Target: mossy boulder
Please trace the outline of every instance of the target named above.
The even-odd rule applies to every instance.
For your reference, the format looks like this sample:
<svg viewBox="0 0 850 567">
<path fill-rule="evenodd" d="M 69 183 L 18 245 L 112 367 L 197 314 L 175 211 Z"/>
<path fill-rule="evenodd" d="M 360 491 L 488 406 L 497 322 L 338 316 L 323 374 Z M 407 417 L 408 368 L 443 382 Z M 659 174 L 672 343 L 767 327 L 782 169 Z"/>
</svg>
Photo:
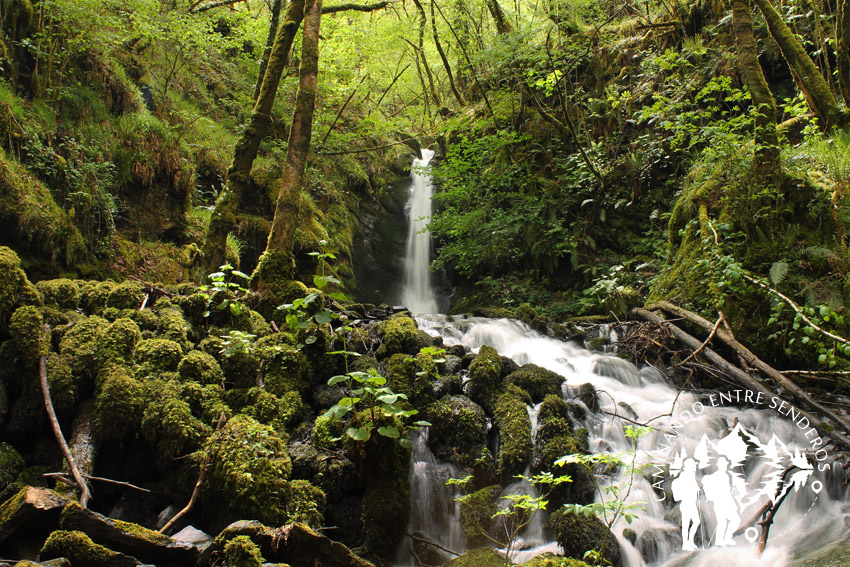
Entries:
<svg viewBox="0 0 850 567">
<path fill-rule="evenodd" d="M 192 410 L 187 401 L 181 398 L 181 384 L 172 380 L 150 380 L 145 383 L 145 404 L 140 425 L 142 437 L 155 451 L 156 461 L 164 468 L 176 458 L 200 449 L 204 439 L 212 432 L 211 427 L 202 422 L 193 415 Z"/>
<path fill-rule="evenodd" d="M 180 344 L 174 341 L 166 339 L 143 339 L 136 345 L 134 357 L 137 363 L 141 366 L 142 372 L 154 374 L 176 371 L 183 357 L 183 350 Z"/>
<path fill-rule="evenodd" d="M 75 377 L 72 366 L 71 356 L 50 353 L 47 358 L 47 371 L 49 387 L 54 408 L 60 419 L 70 417 L 85 388 L 89 385 L 88 381 L 84 381 Z"/>
<path fill-rule="evenodd" d="M 211 464 L 207 481 L 203 489 L 204 508 L 226 520 L 245 517 L 256 518 L 267 525 L 283 525 L 287 519 L 286 503 L 282 498 L 287 492 L 292 465 L 286 449 L 286 439 L 271 427 L 245 415 L 238 414 L 231 418 L 223 428 L 213 434 L 207 442 L 208 450 L 215 450 L 217 457 Z"/>
<path fill-rule="evenodd" d="M 410 513 L 410 487 L 408 479 L 397 479 L 392 482 L 369 485 L 363 499 L 362 512 L 362 519 L 366 538 L 365 545 L 370 552 L 386 559 L 391 559 L 396 542 L 402 537 L 408 525 Z"/>
<path fill-rule="evenodd" d="M 554 509 L 565 503 L 587 504 L 593 501 L 595 494 L 595 484 L 588 470 L 582 465 L 574 464 L 558 467 L 553 464 L 561 457 L 573 454 L 586 454 L 588 450 L 588 431 L 582 428 L 574 429 L 571 419 L 571 411 L 575 406 L 563 400 L 560 396 L 550 395 L 545 398 L 538 411 L 538 428 L 534 439 L 535 453 L 533 468 L 534 472 L 550 472 L 571 477 L 572 482 L 560 485 L 554 489 L 550 497 L 550 509 Z"/>
<path fill-rule="evenodd" d="M 63 279 L 46 280 L 38 282 L 36 286 L 42 296 L 43 301 L 45 305 L 54 306 L 63 309 L 77 309 L 80 298 L 80 291 L 76 282 L 70 279 L 62 278 Z"/>
<path fill-rule="evenodd" d="M 223 399 L 224 392 L 220 385 L 204 384 L 192 381 L 187 381 L 182 384 L 180 397 L 188 403 L 193 414 L 204 423 L 210 425 L 216 424 L 223 411 L 227 419 L 233 413 Z"/>
<path fill-rule="evenodd" d="M 263 367 L 264 380 L 266 389 L 276 395 L 280 396 L 289 391 L 296 391 L 306 395 L 310 387 L 309 377 L 311 372 L 305 355 L 291 344 L 292 338 L 284 333 L 277 333 L 260 339 L 256 343 L 257 348 L 264 360 Z"/>
<path fill-rule="evenodd" d="M 377 333 L 382 342 L 381 346 L 377 349 L 376 354 L 378 358 L 383 358 L 395 354 L 403 353 L 412 355 L 418 352 L 419 339 L 418 334 L 418 329 L 414 320 L 406 314 L 398 314 L 388 320 L 381 323 L 377 326 Z"/>
<path fill-rule="evenodd" d="M 101 337 L 96 355 L 98 362 L 101 366 L 108 364 L 125 364 L 131 362 L 136 345 L 141 339 L 141 333 L 137 324 L 129 318 L 119 318 L 109 325 Z"/>
<path fill-rule="evenodd" d="M 87 282 L 80 286 L 80 290 L 79 307 L 86 313 L 90 315 L 101 315 L 106 306 L 109 296 L 116 286 L 114 282 L 106 280 L 97 282 Z"/>
<path fill-rule="evenodd" d="M 532 456 L 531 420 L 527 408 L 527 395 L 514 384 L 507 386 L 504 393 L 497 398 L 494 416 L 496 425 L 499 431 L 499 451 L 497 458 L 500 473 L 506 479 L 522 473 L 531 460 Z"/>
<path fill-rule="evenodd" d="M 146 400 L 142 384 L 135 379 L 129 368 L 119 365 L 113 365 L 101 373 L 98 380 L 99 384 L 95 402 L 95 421 L 97 434 L 101 439 L 108 440 L 121 441 L 138 432 Z"/>
<path fill-rule="evenodd" d="M 484 411 L 479 405 L 462 395 L 445 397 L 429 405 L 424 412 L 427 420 L 432 424 L 430 432 L 429 441 L 432 450 L 439 459 L 449 461 L 456 465 L 463 467 L 473 466 L 487 442 L 486 419 Z"/>
<path fill-rule="evenodd" d="M 493 549 L 488 547 L 473 549 L 468 551 L 462 555 L 453 559 L 446 564 L 446 567 L 505 567 L 505 559 Z"/>
<path fill-rule="evenodd" d="M 17 254 L 8 247 L 0 246 L 0 271 L 3 275 L 0 285 L 0 332 L 5 332 L 8 328 L 9 318 L 16 308 L 22 305 L 32 305 L 36 306 L 41 304 L 41 299 L 36 288 L 30 283 L 20 265 L 20 260 Z"/>
<path fill-rule="evenodd" d="M 590 550 L 598 550 L 604 544 L 603 556 L 608 563 L 614 567 L 622 567 L 623 563 L 619 546 L 616 537 L 600 519 L 592 515 L 588 516 L 574 514 L 563 510 L 559 510 L 550 516 L 548 524 L 556 540 L 564 552 L 564 556 L 579 559 L 583 558 L 585 553 Z"/>
<path fill-rule="evenodd" d="M 592 567 L 588 564 L 581 560 L 569 557 L 562 557 L 548 553 L 537 556 L 522 566 L 525 567 Z"/>
<path fill-rule="evenodd" d="M 515 309 L 514 314 L 515 317 L 527 325 L 531 325 L 534 320 L 539 317 L 537 310 L 528 303 L 522 303 Z"/>
<path fill-rule="evenodd" d="M 228 388 L 249 388 L 257 385 L 260 371 L 260 359 L 253 350 L 241 349 L 226 355 L 221 355 L 220 364 L 224 375 L 225 383 Z"/>
<path fill-rule="evenodd" d="M 496 399 L 499 394 L 502 381 L 502 358 L 493 347 L 485 345 L 481 347 L 478 354 L 472 361 L 469 367 L 469 375 L 468 392 L 471 399 L 483 407 L 491 416 L 495 409 Z"/>
<path fill-rule="evenodd" d="M 492 518 L 499 510 L 498 500 L 503 487 L 497 485 L 487 486 L 469 494 L 460 501 L 460 513 L 465 535 L 469 546 L 477 546 L 486 544 L 493 539 L 499 540 L 499 536 L 504 534 L 495 533 L 496 522 Z"/>
<path fill-rule="evenodd" d="M 387 385 L 393 392 L 405 394 L 409 398 L 413 398 L 414 383 L 416 379 L 416 365 L 415 360 L 411 355 L 398 353 L 392 355 L 386 363 L 386 371 Z"/>
<path fill-rule="evenodd" d="M 207 385 L 219 385 L 223 384 L 224 376 L 222 369 L 216 359 L 211 355 L 199 350 L 193 350 L 186 354 L 178 364 L 177 370 L 182 380 L 188 381 L 192 381 Z"/>
<path fill-rule="evenodd" d="M 42 560 L 48 560 L 63 557 L 69 559 L 74 567 L 134 567 L 139 564 L 131 557 L 113 551 L 103 546 L 94 543 L 89 536 L 82 532 L 78 531 L 57 530 L 52 533 L 45 542 L 39 555 Z"/>
<path fill-rule="evenodd" d="M 297 391 L 284 391 L 280 397 L 258 387 L 253 387 L 248 389 L 236 389 L 227 391 L 225 396 L 228 406 L 239 412 L 254 418 L 261 423 L 271 426 L 280 432 L 294 424 L 304 415 L 305 405 Z"/>
<path fill-rule="evenodd" d="M 97 369 L 97 353 L 104 333 L 109 324 L 105 319 L 97 316 L 91 316 L 76 323 L 63 336 L 59 344 L 59 353 L 70 358 L 70 363 L 76 375 L 83 375 L 94 376 Z"/>
<path fill-rule="evenodd" d="M 7 490 L 15 481 L 24 468 L 26 464 L 23 458 L 14 447 L 4 442 L 0 443 L 0 497 L 7 496 Z"/>
<path fill-rule="evenodd" d="M 141 285 L 135 282 L 123 282 L 113 287 L 107 296 L 106 307 L 112 307 L 120 310 L 129 309 L 139 309 L 145 297 L 144 291 Z"/>
<path fill-rule="evenodd" d="M 27 367 L 37 367 L 40 357 L 47 354 L 48 344 L 43 331 L 43 319 L 41 313 L 37 307 L 30 305 L 20 307 L 12 314 L 9 324 L 11 334 L 17 353 L 18 359 Z"/>
<path fill-rule="evenodd" d="M 169 301 L 161 301 L 167 298 L 161 298 L 155 305 L 154 311 L 159 319 L 159 337 L 171 340 L 181 345 L 184 351 L 188 351 L 190 347 L 188 336 L 190 330 L 190 326 L 184 317 L 181 309 L 175 306 Z"/>
<path fill-rule="evenodd" d="M 259 547 L 246 535 L 239 535 L 228 541 L 224 547 L 224 554 L 228 567 L 261 567 L 263 560 Z"/>
<path fill-rule="evenodd" d="M 534 404 L 540 403 L 548 395 L 558 395 L 561 391 L 561 385 L 564 381 L 564 377 L 552 371 L 533 364 L 526 364 L 506 377 L 506 383 L 515 384 L 530 394 Z"/>
</svg>

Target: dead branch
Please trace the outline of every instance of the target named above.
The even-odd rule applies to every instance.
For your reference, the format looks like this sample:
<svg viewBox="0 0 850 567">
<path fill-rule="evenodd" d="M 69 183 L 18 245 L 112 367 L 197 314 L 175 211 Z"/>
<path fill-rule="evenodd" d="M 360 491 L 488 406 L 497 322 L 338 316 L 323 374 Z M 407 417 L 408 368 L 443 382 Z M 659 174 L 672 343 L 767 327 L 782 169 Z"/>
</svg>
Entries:
<svg viewBox="0 0 850 567">
<path fill-rule="evenodd" d="M 151 490 L 131 484 L 126 482 L 102 477 L 83 474 L 82 476 L 87 479 L 123 486 L 147 493 L 151 493 Z M 43 473 L 43 476 L 48 477 L 55 478 L 72 486 L 76 486 L 75 482 L 68 478 L 67 472 L 51 472 L 49 473 Z"/>
<path fill-rule="evenodd" d="M 388 1 L 382 1 L 377 3 L 364 5 L 362 4 L 349 3 L 331 6 L 324 6 L 322 9 L 322 15 L 344 11 L 352 11 L 369 12 L 382 9 L 391 3 Z"/>
<path fill-rule="evenodd" d="M 347 98 L 341 108 L 340 108 L 318 147 L 319 150 L 324 146 L 333 128 L 337 123 L 342 114 L 356 93 L 359 88 L 368 76 L 368 74 L 363 76 L 363 77 Z"/>
<path fill-rule="evenodd" d="M 405 532 L 405 535 L 416 541 L 426 544 L 441 550 L 452 555 L 459 557 L 461 554 L 446 548 L 434 542 L 418 536 Z"/>
<path fill-rule="evenodd" d="M 40 382 L 46 411 L 56 439 L 59 444 L 74 479 L 81 492 L 79 503 L 83 508 L 87 508 L 88 502 L 91 496 L 90 489 L 87 483 L 79 469 L 72 453 L 63 435 L 52 401 L 49 390 L 47 372 L 46 353 L 39 358 L 39 368 Z M 44 324 L 43 332 L 45 339 L 50 337 L 50 328 L 48 324 Z"/>
<path fill-rule="evenodd" d="M 824 419 L 819 418 L 798 406 L 794 409 L 801 415 L 807 418 L 812 426 L 816 428 L 821 435 L 832 439 L 846 449 L 850 449 L 850 437 L 844 432 L 848 430 L 843 424 L 843 420 L 832 411 L 811 399 L 804 391 L 802 400 L 809 401 L 811 406 L 816 408 L 824 414 Z M 702 356 L 717 369 L 745 388 L 761 393 L 767 399 L 774 397 L 775 393 L 739 368 L 730 363 L 710 348 L 703 348 Z M 694 349 L 698 349 L 702 342 L 676 326 L 664 321 L 661 317 L 645 309 L 637 308 L 630 312 L 631 316 L 659 324 L 667 324 L 673 336 L 684 344 Z M 816 425 L 824 421 L 828 421 L 837 428 L 828 433 Z M 753 359 L 764 365 L 764 364 L 753 355 Z M 686 312 L 691 316 L 700 317 L 690 312 Z M 790 382 L 783 375 L 783 381 Z M 681 311 L 687 311 L 677 307 Z M 706 321 L 706 325 L 712 325 Z"/>
<path fill-rule="evenodd" d="M 698 349 L 694 351 L 684 360 L 676 366 L 680 366 L 686 363 L 699 354 L 708 344 L 712 340 L 715 335 L 720 324 L 723 319 L 722 315 L 717 320 L 709 335 L 706 340 L 702 343 Z"/>
<path fill-rule="evenodd" d="M 211 2 L 207 4 L 201 5 L 197 3 L 190 8 L 190 13 L 195 14 L 204 12 L 220 7 L 232 5 L 246 1 L 247 0 L 216 0 L 218 1 Z"/>
<path fill-rule="evenodd" d="M 762 372 L 781 386 L 793 396 L 798 402 L 805 406 L 810 407 L 822 413 L 833 426 L 841 428 L 844 432 L 850 432 L 850 420 L 834 412 L 815 400 L 799 386 L 781 373 L 764 362 L 734 338 L 723 331 L 718 331 L 717 335 L 724 343 L 738 354 L 751 366 Z M 707 330 L 711 328 L 711 323 L 698 315 L 666 301 L 658 302 L 649 308 L 656 307 L 685 319 Z"/>
<path fill-rule="evenodd" d="M 158 532 L 164 534 L 180 519 L 187 514 L 194 506 L 200 494 L 200 491 L 207 477 L 212 460 L 213 448 L 211 447 L 207 452 L 197 480 L 189 501 L 186 506 L 168 521 Z M 226 412 L 222 411 L 219 418 L 215 431 L 219 431 L 223 427 L 227 420 Z"/>
</svg>

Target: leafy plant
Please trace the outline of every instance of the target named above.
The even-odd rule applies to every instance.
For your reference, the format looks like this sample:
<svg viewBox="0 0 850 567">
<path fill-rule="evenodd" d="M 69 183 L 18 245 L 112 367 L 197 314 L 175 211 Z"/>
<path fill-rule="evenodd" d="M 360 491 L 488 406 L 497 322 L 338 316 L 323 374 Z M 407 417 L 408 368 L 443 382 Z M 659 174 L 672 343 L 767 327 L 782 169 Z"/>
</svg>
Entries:
<svg viewBox="0 0 850 567">
<path fill-rule="evenodd" d="M 241 284 L 239 280 L 247 284 L 250 280 L 250 276 L 234 268 L 229 263 L 220 267 L 220 271 L 208 275 L 211 284 L 206 284 L 199 287 L 199 292 L 207 299 L 207 308 L 203 313 L 203 317 L 209 317 L 213 310 L 228 310 L 232 316 L 237 317 L 243 314 L 246 309 L 243 301 L 253 293 Z"/>
</svg>

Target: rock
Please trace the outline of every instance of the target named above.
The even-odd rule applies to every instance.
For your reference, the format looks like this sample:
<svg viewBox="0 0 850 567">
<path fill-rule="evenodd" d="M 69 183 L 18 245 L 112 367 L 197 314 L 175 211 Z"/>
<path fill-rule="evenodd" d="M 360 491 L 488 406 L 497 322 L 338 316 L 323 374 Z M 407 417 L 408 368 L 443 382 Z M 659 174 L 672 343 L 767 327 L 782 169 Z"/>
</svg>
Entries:
<svg viewBox="0 0 850 567">
<path fill-rule="evenodd" d="M 277 528 L 269 528 L 256 521 L 246 521 L 242 520 L 227 526 L 216 538 L 214 543 L 204 553 L 198 563 L 198 567 L 210 566 L 215 556 L 222 552 L 227 542 L 239 536 L 248 536 L 259 548 L 265 560 L 274 563 L 285 563 L 293 567 L 315 567 L 318 563 L 324 567 L 374 567 L 371 563 L 355 555 L 349 548 L 322 535 L 302 524 L 290 524 Z"/>
<path fill-rule="evenodd" d="M 189 543 L 177 541 L 172 538 L 135 524 L 112 519 L 83 508 L 77 502 L 70 502 L 62 512 L 60 525 L 64 530 L 85 532 L 94 542 L 119 552 L 131 555 L 144 562 L 159 564 L 193 564 L 200 555 L 198 548 Z"/>
<path fill-rule="evenodd" d="M 669 557 L 680 545 L 676 546 L 680 539 L 680 533 L 677 529 L 650 528 L 641 532 L 635 543 L 636 548 L 647 563 L 653 563 L 664 557 Z"/>
<path fill-rule="evenodd" d="M 447 567 L 503 567 L 505 564 L 505 559 L 493 549 L 484 547 L 470 550 L 460 556 L 453 559 L 445 565 Z"/>
<path fill-rule="evenodd" d="M 84 533 L 77 531 L 56 530 L 52 533 L 44 544 L 40 553 L 40 559 L 46 559 L 67 558 L 73 565 L 81 567 L 135 567 L 140 564 L 134 558 L 111 550 L 95 543 Z"/>
<path fill-rule="evenodd" d="M 586 551 L 598 549 L 602 542 L 606 542 L 603 555 L 606 561 L 614 567 L 623 567 L 623 562 L 619 546 L 616 538 L 602 521 L 594 516 L 579 515 L 559 510 L 550 516 L 549 525 L 558 543 L 564 551 L 564 556 L 578 559 L 582 559 Z"/>
<path fill-rule="evenodd" d="M 188 525 L 172 536 L 172 539 L 176 541 L 194 545 L 202 550 L 209 546 L 213 543 L 214 539 L 212 536 L 202 531 L 195 528 L 194 526 Z"/>
<path fill-rule="evenodd" d="M 531 395 L 532 399 L 535 404 L 540 403 L 548 395 L 560 395 L 561 391 L 561 385 L 564 381 L 564 377 L 552 371 L 533 364 L 525 364 L 507 376 L 506 382 L 515 384 L 523 389 Z"/>
<path fill-rule="evenodd" d="M 440 370 L 442 375 L 447 375 L 456 374 L 460 372 L 462 364 L 462 360 L 461 357 L 451 354 L 447 354 L 445 357 L 445 362 L 439 365 Z"/>
<path fill-rule="evenodd" d="M 0 542 L 9 539 L 19 531 L 26 532 L 34 528 L 49 531 L 57 525 L 62 508 L 67 504 L 68 500 L 48 489 L 27 486 L 23 488 L 14 496 L 0 506 Z"/>
</svg>

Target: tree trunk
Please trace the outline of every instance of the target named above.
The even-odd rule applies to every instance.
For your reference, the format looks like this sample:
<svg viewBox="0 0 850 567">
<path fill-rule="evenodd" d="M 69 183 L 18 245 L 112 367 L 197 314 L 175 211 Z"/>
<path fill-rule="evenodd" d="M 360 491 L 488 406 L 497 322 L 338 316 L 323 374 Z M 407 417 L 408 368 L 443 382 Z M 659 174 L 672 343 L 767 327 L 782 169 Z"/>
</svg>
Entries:
<svg viewBox="0 0 850 567">
<path fill-rule="evenodd" d="M 498 34 L 500 35 L 508 33 L 512 30 L 511 24 L 507 19 L 500 5 L 497 0 L 487 0 L 487 6 L 495 23 Z"/>
<path fill-rule="evenodd" d="M 812 110 L 821 118 L 823 129 L 827 131 L 834 126 L 843 126 L 846 122 L 846 116 L 839 107 L 835 98 L 827 83 L 816 66 L 792 31 L 784 21 L 773 5 L 770 0 L 754 0 L 763 14 L 768 26 L 771 36 L 775 39 L 799 86 L 807 98 Z"/>
<path fill-rule="evenodd" d="M 838 72 L 838 79 L 839 85 L 844 101 L 846 107 L 850 107 L 850 0 L 839 0 L 839 19 L 837 29 L 837 38 L 836 53 Z"/>
<path fill-rule="evenodd" d="M 318 68 L 320 26 L 322 10 L 322 0 L 306 0 L 304 8 L 304 29 L 302 39 L 302 57 L 299 70 L 299 84 L 288 142 L 287 160 L 281 177 L 274 217 L 266 248 L 254 273 L 254 279 L 259 288 L 273 289 L 291 280 L 294 274 L 294 263 L 293 250 L 295 231 L 299 219 L 297 204 L 302 186 L 311 142 L 313 117 L 316 97 Z"/>
<path fill-rule="evenodd" d="M 225 261 L 225 250 L 227 234 L 234 230 L 239 206 L 249 182 L 250 172 L 261 142 L 267 134 L 271 118 L 270 114 L 284 69 L 288 66 L 291 48 L 296 34 L 304 15 L 304 0 L 291 0 L 283 21 L 278 28 L 276 38 L 263 76 L 258 79 L 262 83 L 250 118 L 235 147 L 233 161 L 228 171 L 228 181 L 218 198 L 211 218 L 204 249 L 205 262 L 208 272 L 216 271 Z"/>
<path fill-rule="evenodd" d="M 419 30 L 417 56 L 417 69 L 421 72 L 423 68 L 427 77 L 432 99 L 437 108 L 441 107 L 442 103 L 435 86 L 433 75 L 427 62 L 424 50 L 424 37 L 427 20 L 426 14 L 420 0 L 413 0 L 419 13 Z M 419 63 L 421 59 L 421 70 Z"/>
<path fill-rule="evenodd" d="M 451 67 L 441 44 L 437 31 L 434 9 L 435 4 L 432 0 L 431 7 L 431 19 L 434 42 L 448 76 L 451 89 L 459 105 L 464 106 L 464 101 L 456 86 L 453 73 Z"/>
<path fill-rule="evenodd" d="M 282 0 L 274 0 L 272 8 L 270 26 L 265 45 L 263 54 L 259 65 L 258 76 L 253 96 L 254 102 L 258 99 L 266 70 L 276 38 L 278 27 L 280 14 L 282 7 Z"/>
<path fill-rule="evenodd" d="M 758 60 L 758 47 L 753 31 L 753 26 L 750 8 L 744 0 L 732 0 L 733 25 L 738 54 L 738 67 L 741 78 L 749 91 L 756 111 L 755 122 L 755 154 L 752 168 L 756 178 L 770 184 L 770 180 L 777 175 L 779 167 L 779 149 L 777 141 L 776 120 L 776 103 Z"/>
</svg>

